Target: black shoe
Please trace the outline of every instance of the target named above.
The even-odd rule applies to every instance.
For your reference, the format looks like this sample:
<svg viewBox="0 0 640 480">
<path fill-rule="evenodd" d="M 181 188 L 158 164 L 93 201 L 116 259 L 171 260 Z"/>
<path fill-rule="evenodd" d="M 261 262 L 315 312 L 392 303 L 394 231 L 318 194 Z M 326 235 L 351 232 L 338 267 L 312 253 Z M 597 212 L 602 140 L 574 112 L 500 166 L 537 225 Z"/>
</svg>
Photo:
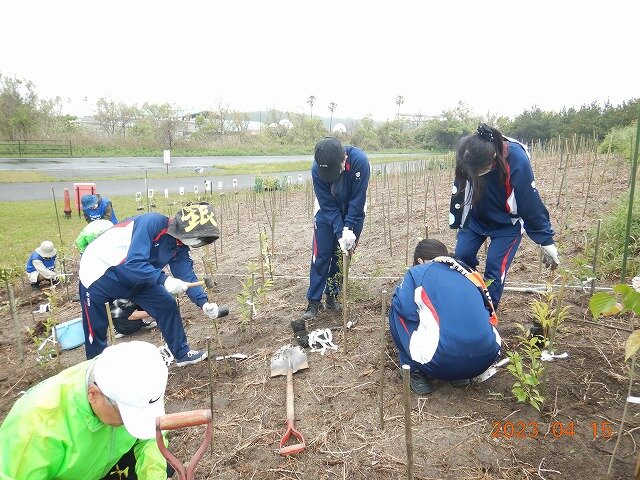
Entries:
<svg viewBox="0 0 640 480">
<path fill-rule="evenodd" d="M 411 390 L 415 393 L 419 395 L 426 395 L 435 392 L 435 386 L 431 378 L 422 373 L 418 371 L 410 371 L 410 384 Z"/>
<path fill-rule="evenodd" d="M 292 321 L 290 323 L 292 330 L 294 333 L 305 330 L 306 328 L 305 320 L 301 317 L 300 319 Z"/>
<path fill-rule="evenodd" d="M 469 386 L 470 384 L 470 380 L 468 379 L 458 379 L 460 380 L 455 380 L 451 381 L 451 385 L 456 388 L 465 388 Z"/>
<path fill-rule="evenodd" d="M 308 332 L 305 330 L 301 330 L 294 332 L 294 337 L 296 341 L 301 347 L 305 348 L 309 347 L 308 336 Z"/>
<path fill-rule="evenodd" d="M 316 317 L 317 316 L 320 305 L 320 300 L 310 300 L 308 304 L 307 310 L 305 312 L 300 318 L 300 319 L 305 321 L 310 320 Z"/>
<path fill-rule="evenodd" d="M 336 296 L 335 295 L 327 294 L 325 298 L 325 306 L 326 310 L 331 311 L 340 311 L 341 309 L 341 305 L 338 301 Z"/>
</svg>

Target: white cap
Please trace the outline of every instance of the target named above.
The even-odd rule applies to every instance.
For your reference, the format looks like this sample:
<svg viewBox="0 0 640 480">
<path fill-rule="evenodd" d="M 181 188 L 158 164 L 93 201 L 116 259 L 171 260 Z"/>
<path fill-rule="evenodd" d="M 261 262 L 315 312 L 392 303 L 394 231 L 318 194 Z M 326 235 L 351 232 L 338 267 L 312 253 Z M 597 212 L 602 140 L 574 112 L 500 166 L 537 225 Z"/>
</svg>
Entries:
<svg viewBox="0 0 640 480">
<path fill-rule="evenodd" d="M 150 343 L 139 341 L 132 341 L 107 347 L 98 357 L 94 365 L 94 376 L 95 382 L 105 396 L 117 403 L 125 428 L 134 437 L 140 439 L 150 439 L 155 437 L 156 425 L 156 418 L 164 414 L 164 397 L 168 375 L 168 369 L 157 348 Z"/>
<path fill-rule="evenodd" d="M 36 253 L 42 257 L 47 258 L 51 258 L 57 255 L 57 252 L 52 242 L 45 239 L 38 248 L 35 249 Z"/>
</svg>

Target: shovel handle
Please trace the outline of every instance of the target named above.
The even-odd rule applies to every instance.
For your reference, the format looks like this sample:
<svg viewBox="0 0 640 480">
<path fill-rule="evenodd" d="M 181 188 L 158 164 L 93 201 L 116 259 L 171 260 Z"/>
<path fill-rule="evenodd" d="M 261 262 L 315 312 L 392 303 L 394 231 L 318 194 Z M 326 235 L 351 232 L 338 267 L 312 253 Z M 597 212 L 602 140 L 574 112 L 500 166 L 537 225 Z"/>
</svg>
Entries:
<svg viewBox="0 0 640 480">
<path fill-rule="evenodd" d="M 197 286 L 203 286 L 205 285 L 205 281 L 203 280 L 200 281 L 187 283 L 187 288 L 189 288 Z"/>
<path fill-rule="evenodd" d="M 294 426 L 293 421 L 287 420 L 286 425 L 287 425 L 287 429 L 280 442 L 279 447 L 279 454 L 282 456 L 286 456 L 303 452 L 306 448 L 306 443 L 302 433 L 297 430 Z M 300 442 L 292 445 L 285 446 L 285 444 L 292 436 L 296 438 Z"/>
<path fill-rule="evenodd" d="M 174 413 L 161 416 L 156 419 L 156 427 L 160 430 L 173 430 L 202 425 L 211 422 L 211 411 L 208 409 L 200 409 L 202 410 L 197 410 Z"/>
<path fill-rule="evenodd" d="M 211 419 L 211 410 L 198 410 L 182 412 L 160 416 L 156 420 L 156 440 L 160 451 L 167 461 L 177 471 L 179 480 L 193 480 L 197 464 L 204 455 L 211 441 L 212 424 Z M 162 430 L 172 430 L 201 425 L 206 423 L 207 425 L 203 440 L 200 446 L 192 458 L 186 466 L 165 446 Z"/>
</svg>

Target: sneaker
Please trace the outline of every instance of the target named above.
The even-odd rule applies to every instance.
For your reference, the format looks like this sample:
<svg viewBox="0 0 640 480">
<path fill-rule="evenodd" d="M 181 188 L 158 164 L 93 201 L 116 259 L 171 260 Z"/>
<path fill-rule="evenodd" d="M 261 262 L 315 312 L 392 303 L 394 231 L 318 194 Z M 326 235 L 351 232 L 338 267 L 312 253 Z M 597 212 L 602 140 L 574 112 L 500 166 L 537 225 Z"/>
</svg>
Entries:
<svg viewBox="0 0 640 480">
<path fill-rule="evenodd" d="M 199 363 L 207 358 L 207 351 L 190 350 L 187 354 L 181 357 L 176 359 L 176 366 L 185 366 L 191 364 Z"/>
<path fill-rule="evenodd" d="M 116 332 L 114 336 L 117 339 L 123 338 L 125 336 L 124 334 L 117 331 Z"/>
<path fill-rule="evenodd" d="M 410 371 L 410 384 L 411 390 L 415 393 L 419 395 L 426 395 L 435 392 L 435 386 L 431 378 L 419 371 Z"/>
<path fill-rule="evenodd" d="M 151 330 L 157 327 L 157 322 L 152 320 L 149 321 L 143 320 L 143 325 L 140 330 L 142 331 L 146 331 Z"/>
<path fill-rule="evenodd" d="M 336 296 L 335 295 L 327 294 L 325 298 L 325 306 L 326 310 L 331 311 L 340 311 L 341 309 L 341 305 L 338 301 Z"/>
<path fill-rule="evenodd" d="M 460 380 L 455 380 L 451 381 L 451 385 L 456 388 L 465 388 L 469 386 L 470 384 L 470 379 L 458 379 Z"/>
<path fill-rule="evenodd" d="M 308 306 L 305 312 L 300 318 L 302 320 L 310 320 L 316 317 L 317 316 L 320 305 L 320 300 L 310 300 L 308 304 Z"/>
</svg>

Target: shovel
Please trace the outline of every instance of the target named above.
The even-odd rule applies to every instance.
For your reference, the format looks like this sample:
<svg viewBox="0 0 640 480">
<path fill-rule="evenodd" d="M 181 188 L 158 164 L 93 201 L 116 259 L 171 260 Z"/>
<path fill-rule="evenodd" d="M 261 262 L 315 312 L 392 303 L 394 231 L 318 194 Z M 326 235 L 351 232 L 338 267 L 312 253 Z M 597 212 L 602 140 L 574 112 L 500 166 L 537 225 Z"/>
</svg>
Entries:
<svg viewBox="0 0 640 480">
<path fill-rule="evenodd" d="M 306 444 L 303 435 L 294 427 L 294 409 L 293 386 L 293 374 L 299 370 L 308 368 L 307 357 L 305 351 L 299 346 L 286 345 L 277 351 L 273 356 L 271 360 L 271 377 L 287 374 L 286 405 L 287 416 L 286 425 L 287 429 L 280 441 L 279 448 L 279 455 L 286 456 L 302 452 L 306 449 Z M 300 442 L 291 445 L 285 446 L 286 442 L 293 436 Z"/>
<path fill-rule="evenodd" d="M 163 415 L 156 418 L 156 438 L 159 449 L 162 454 L 178 474 L 178 480 L 193 480 L 196 466 L 198 461 L 203 457 L 211 441 L 212 421 L 211 411 L 207 409 L 203 409 Z M 161 430 L 173 430 L 207 424 L 204 440 L 186 467 L 183 464 L 173 453 L 169 451 L 165 445 Z"/>
</svg>

